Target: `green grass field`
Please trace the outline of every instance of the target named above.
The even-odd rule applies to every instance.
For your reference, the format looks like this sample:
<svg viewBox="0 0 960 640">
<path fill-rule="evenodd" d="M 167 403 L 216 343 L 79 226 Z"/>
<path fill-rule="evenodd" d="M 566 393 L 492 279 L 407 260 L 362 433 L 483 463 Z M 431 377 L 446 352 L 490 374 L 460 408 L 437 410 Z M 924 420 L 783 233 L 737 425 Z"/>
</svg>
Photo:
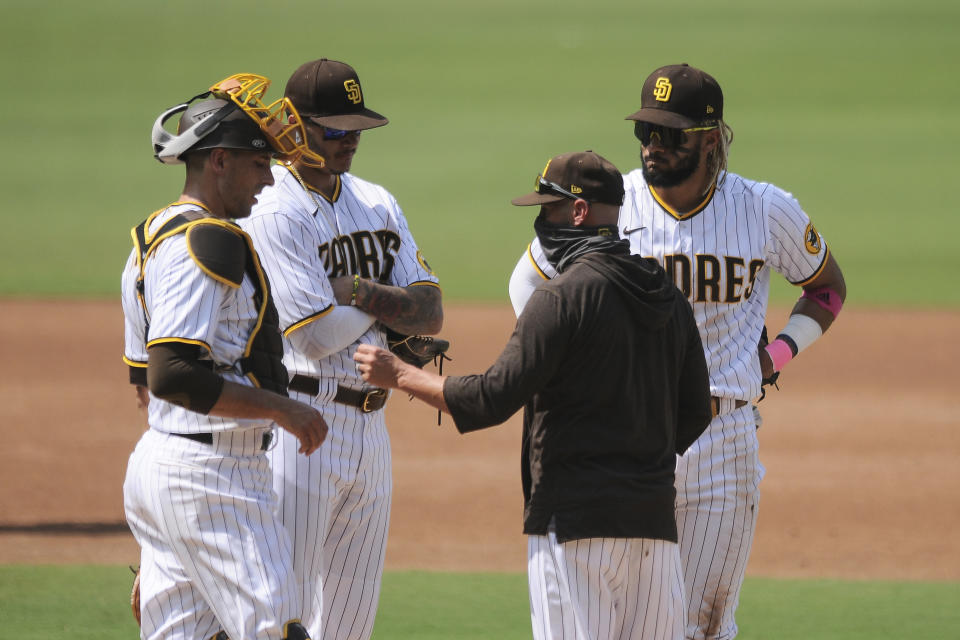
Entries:
<svg viewBox="0 0 960 640">
<path fill-rule="evenodd" d="M 0 295 L 116 295 L 130 226 L 180 193 L 182 168 L 162 166 L 150 157 L 149 132 L 156 114 L 234 72 L 251 71 L 274 78 L 271 96 L 278 96 L 293 67 L 321 55 L 350 61 L 360 72 L 368 105 L 388 115 L 391 125 L 365 134 L 354 172 L 388 187 L 404 207 L 421 248 L 441 278 L 447 300 L 506 301 L 506 279 L 532 233 L 532 211 L 509 206 L 509 199 L 526 191 L 547 158 L 561 152 L 592 147 L 626 171 L 635 167 L 639 147 L 623 117 L 638 107 L 639 85 L 654 67 L 683 60 L 711 71 L 726 90 L 726 117 L 736 132 L 730 167 L 748 177 L 774 182 L 794 193 L 828 239 L 848 279 L 849 304 L 956 307 L 960 292 L 954 281 L 960 262 L 954 243 L 960 224 L 947 195 L 957 168 L 955 148 L 960 139 L 960 86 L 953 79 L 960 54 L 960 4 L 946 0 L 818 0 L 783 4 L 752 1 L 657 3 L 633 0 L 440 2 L 435 0 L 224 2 L 101 0 L 90 3 L 4 0 L 0 47 L 8 89 L 0 131 L 5 144 L 3 230 L 0 236 Z M 795 296 L 787 285 L 774 288 L 776 302 Z"/>
<path fill-rule="evenodd" d="M 148 132 L 159 112 L 235 72 L 257 72 L 274 78 L 274 97 L 297 64 L 321 56 L 345 60 L 359 69 L 368 106 L 388 115 L 391 125 L 366 134 L 353 171 L 390 189 L 402 204 L 423 252 L 440 276 L 447 301 L 506 301 L 506 280 L 532 233 L 532 210 L 510 207 L 509 198 L 527 191 L 546 158 L 564 151 L 593 148 L 626 171 L 635 167 L 639 147 L 623 117 L 637 108 L 640 83 L 654 67 L 683 60 L 712 72 L 726 91 L 726 117 L 736 132 L 730 168 L 751 178 L 774 182 L 794 193 L 827 238 L 847 277 L 849 305 L 959 307 L 960 219 L 948 197 L 958 166 L 960 84 L 954 80 L 960 53 L 960 4 L 947 0 L 818 0 L 779 4 L 759 0 L 648 2 L 643 0 L 533 1 L 346 0 L 265 2 L 102 0 L 76 4 L 52 0 L 1 0 L 0 50 L 7 89 L 0 129 L 4 197 L 0 217 L 0 296 L 116 296 L 132 225 L 179 194 L 183 169 L 160 166 L 151 156 Z M 740 611 L 741 639 L 960 638 L 960 584 L 766 580 L 748 578 Z M 525 577 L 518 575 L 388 573 L 374 638 L 529 638 Z M 130 577 L 126 567 L 0 567 L 0 638 L 128 639 L 137 633 L 124 604 Z M 772 290 L 775 303 L 789 301 L 796 293 L 780 283 Z"/>
<path fill-rule="evenodd" d="M 813 580 L 793 581 L 747 578 L 739 614 L 740 640 L 873 640 L 877 638 L 901 638 L 913 640 L 941 640 L 960 637 L 960 585 L 953 583 L 914 583 Z M 452 574 L 421 572 L 388 572 L 385 579 L 373 640 L 519 640 L 530 637 L 526 577 L 518 574 Z M 83 566 L 53 567 L 0 566 L 0 640 L 27 638 L 70 638 L 74 640 L 118 640 L 136 636 L 136 626 L 125 605 L 131 576 L 124 566 Z"/>
</svg>

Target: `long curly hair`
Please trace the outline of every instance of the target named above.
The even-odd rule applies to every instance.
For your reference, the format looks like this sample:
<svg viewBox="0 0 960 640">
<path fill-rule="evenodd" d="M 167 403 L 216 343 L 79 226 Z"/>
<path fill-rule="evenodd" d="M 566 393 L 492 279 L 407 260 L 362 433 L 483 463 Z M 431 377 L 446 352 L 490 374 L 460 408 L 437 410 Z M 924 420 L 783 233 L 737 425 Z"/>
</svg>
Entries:
<svg viewBox="0 0 960 640">
<path fill-rule="evenodd" d="M 730 146 L 733 140 L 733 130 L 723 119 L 716 122 L 720 132 L 720 144 L 709 154 L 707 158 L 714 181 L 718 181 L 717 187 L 721 186 L 726 177 Z"/>
</svg>

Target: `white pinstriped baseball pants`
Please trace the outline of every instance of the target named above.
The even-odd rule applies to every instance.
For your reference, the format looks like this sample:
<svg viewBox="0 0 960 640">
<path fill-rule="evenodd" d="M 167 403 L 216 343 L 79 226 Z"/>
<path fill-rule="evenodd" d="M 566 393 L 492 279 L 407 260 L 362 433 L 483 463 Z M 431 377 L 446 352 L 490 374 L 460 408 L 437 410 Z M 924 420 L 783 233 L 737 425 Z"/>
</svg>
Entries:
<svg viewBox="0 0 960 640">
<path fill-rule="evenodd" d="M 213 446 L 148 429 L 130 456 L 124 486 L 124 503 L 127 521 L 141 548 L 140 584 L 142 620 L 141 637 L 147 640 L 195 640 L 208 638 L 223 628 L 232 640 L 280 640 L 284 623 L 300 617 L 300 600 L 295 588 L 290 541 L 277 516 L 277 501 L 271 485 L 271 471 L 266 457 L 259 449 L 261 437 L 236 437 L 234 444 L 218 443 Z"/>
<path fill-rule="evenodd" d="M 678 544 L 669 541 L 637 538 L 590 538 L 558 543 L 552 524 L 547 536 L 528 536 L 528 574 L 533 640 L 682 640 L 685 606 Z"/>
<path fill-rule="evenodd" d="M 329 427 L 327 438 L 318 450 L 308 457 L 298 453 L 299 444 L 294 436 L 281 431 L 276 447 L 268 453 L 274 468 L 274 487 L 279 495 L 281 518 L 291 537 L 294 565 L 304 604 L 303 623 L 314 640 L 366 640 L 371 636 L 378 605 L 385 555 L 392 494 L 392 466 L 390 444 L 383 410 L 365 414 L 352 407 L 294 392 L 290 395 L 311 404 L 321 412 Z"/>
<path fill-rule="evenodd" d="M 728 640 L 735 637 L 738 629 L 734 617 L 756 528 L 760 494 L 759 487 L 764 471 L 758 456 L 757 424 L 761 417 L 750 404 L 728 413 L 715 417 L 705 432 L 678 461 L 676 479 L 676 514 L 688 609 L 685 636 L 689 640 Z"/>
</svg>

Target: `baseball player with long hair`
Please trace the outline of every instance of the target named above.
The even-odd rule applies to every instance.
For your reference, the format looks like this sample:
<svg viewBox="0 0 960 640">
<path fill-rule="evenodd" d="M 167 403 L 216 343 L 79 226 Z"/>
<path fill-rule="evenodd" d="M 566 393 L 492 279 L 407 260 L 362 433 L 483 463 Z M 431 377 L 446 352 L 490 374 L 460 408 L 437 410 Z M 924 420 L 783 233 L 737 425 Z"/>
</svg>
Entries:
<svg viewBox="0 0 960 640">
<path fill-rule="evenodd" d="M 283 433 L 271 455 L 274 471 L 274 487 L 280 498 L 282 519 L 292 537 L 294 561 L 304 601 L 304 624 L 316 639 L 368 639 L 374 624 L 384 560 L 392 494 L 391 453 L 383 409 L 388 391 L 363 383 L 351 357 L 361 341 L 386 346 L 388 328 L 404 334 L 433 334 L 442 327 L 441 293 L 437 279 L 418 250 L 399 204 L 387 190 L 349 173 L 362 131 L 387 124 L 387 118 L 367 108 L 358 75 L 349 64 L 323 58 L 302 64 L 289 79 L 284 92 L 302 116 L 309 148 L 327 160 L 321 165 L 306 157 L 273 169 L 275 184 L 263 191 L 251 217 L 241 224 L 254 239 L 272 284 L 286 347 L 284 361 L 291 374 L 290 394 L 320 410 L 331 429 L 327 443 L 311 457 L 298 456 L 296 440 Z"/>
<path fill-rule="evenodd" d="M 624 177 L 626 197 L 619 216 L 620 234 L 631 243 L 631 252 L 659 260 L 693 307 L 709 368 L 714 417 L 706 432 L 678 460 L 676 514 L 688 607 L 686 637 L 729 639 L 738 633 L 734 616 L 755 531 L 763 467 L 759 461 L 757 430 L 761 419 L 751 400 L 761 395 L 761 384 L 824 334 L 839 313 L 847 292 L 843 275 L 827 244 L 792 195 L 771 184 L 753 181 L 726 170 L 732 131 L 723 118 L 723 94 L 713 76 L 682 63 L 657 69 L 643 82 L 640 110 L 629 116 L 642 151 L 642 166 Z M 518 314 L 535 288 L 558 273 L 536 238 L 518 263 L 510 280 L 510 297 Z M 762 342 L 772 269 L 803 290 L 786 325 L 769 345 Z"/>
<path fill-rule="evenodd" d="M 263 77 L 242 73 L 159 115 L 153 130 L 154 154 L 164 164 L 186 164 L 186 182 L 178 200 L 159 209 L 133 230 L 134 247 L 122 275 L 122 301 L 125 318 L 125 359 L 139 396 L 148 388 L 148 428 L 130 457 L 124 487 L 124 506 L 128 523 L 141 548 L 138 619 L 142 638 L 210 638 L 300 640 L 309 637 L 300 624 L 301 604 L 293 573 L 290 540 L 278 518 L 267 453 L 276 423 L 297 442 L 300 454 L 311 454 L 323 443 L 328 428 L 317 410 L 286 396 L 287 373 L 282 364 L 282 346 L 270 289 L 250 239 L 231 219 L 247 217 L 259 191 L 274 181 L 269 169 L 274 153 L 302 153 L 303 132 L 289 103 L 262 104 L 260 97 L 270 83 Z M 176 136 L 164 129 L 165 120 L 180 114 Z"/>
</svg>

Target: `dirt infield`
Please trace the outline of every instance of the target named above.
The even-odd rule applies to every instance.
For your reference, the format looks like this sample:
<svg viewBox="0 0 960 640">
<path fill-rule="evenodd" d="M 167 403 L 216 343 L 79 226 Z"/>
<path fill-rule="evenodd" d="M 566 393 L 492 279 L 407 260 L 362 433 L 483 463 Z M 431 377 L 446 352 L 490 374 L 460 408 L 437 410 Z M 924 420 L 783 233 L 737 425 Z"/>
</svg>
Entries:
<svg viewBox="0 0 960 640">
<path fill-rule="evenodd" d="M 760 432 L 761 458 L 768 470 L 762 488 L 758 536 L 748 570 L 749 575 L 960 580 L 960 546 L 954 542 L 960 522 L 957 494 L 960 484 L 960 402 L 951 365 L 960 359 L 955 333 L 960 324 L 960 312 L 847 311 L 830 333 L 789 366 L 777 391 L 760 405 L 766 421 Z M 123 527 L 121 487 L 127 458 L 143 427 L 121 360 L 122 320 L 119 302 L 0 301 L 0 436 L 4 445 L 0 467 L 0 563 L 137 562 L 137 547 Z M 465 436 L 457 435 L 448 416 L 438 428 L 436 412 L 396 395 L 387 408 L 394 453 L 395 495 L 387 559 L 388 568 L 525 571 L 526 546 L 520 531 L 519 416 L 498 428 Z M 504 344 L 514 323 L 509 307 L 459 306 L 448 309 L 443 335 L 454 343 L 444 373 L 456 374 L 482 371 Z M 771 327 L 782 327 L 785 310 L 772 314 Z"/>
</svg>

